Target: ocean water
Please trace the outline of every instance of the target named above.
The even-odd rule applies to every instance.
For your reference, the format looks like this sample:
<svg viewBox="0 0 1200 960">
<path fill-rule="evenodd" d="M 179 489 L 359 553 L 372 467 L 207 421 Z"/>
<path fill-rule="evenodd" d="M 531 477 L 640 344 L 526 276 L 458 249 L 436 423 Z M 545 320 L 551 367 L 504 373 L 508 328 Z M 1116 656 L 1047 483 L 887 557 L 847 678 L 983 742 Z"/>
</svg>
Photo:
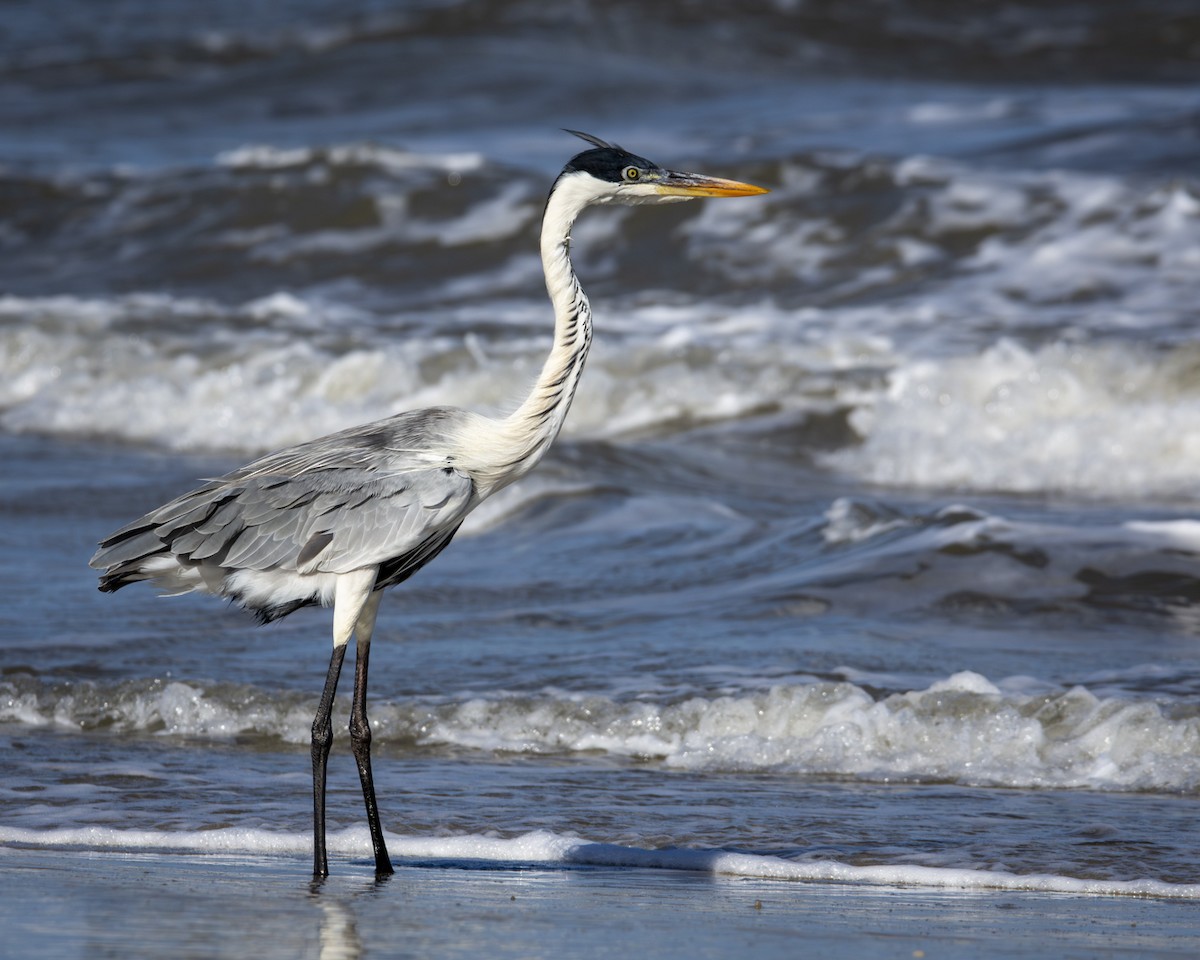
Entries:
<svg viewBox="0 0 1200 960">
<path fill-rule="evenodd" d="M 0 612 L 0 845 L 40 849 L 307 859 L 310 840 L 308 735 L 329 652 L 329 612 L 307 610 L 264 628 L 212 599 L 98 594 L 87 561 L 98 538 L 192 485 L 270 449 L 409 408 L 445 402 L 493 413 L 510 409 L 539 368 L 551 336 L 536 247 L 542 201 L 558 169 L 580 146 L 559 127 L 586 129 L 664 164 L 763 183 L 764 198 L 585 213 L 572 249 L 596 316 L 596 344 L 564 434 L 536 473 L 483 506 L 444 555 L 384 601 L 372 661 L 372 717 L 382 818 L 397 862 L 684 870 L 766 880 L 1200 899 L 1196 825 L 1200 809 L 1200 197 L 1195 14 L 1170 1 L 1057 9 L 1018 3 L 754 4 L 732 19 L 719 4 L 327 3 L 165 5 L 129 0 L 101 19 L 88 3 L 12 6 L 0 50 L 0 569 L 9 591 Z M 339 719 L 329 809 L 334 873 L 369 872 L 370 851 L 353 764 Z"/>
</svg>

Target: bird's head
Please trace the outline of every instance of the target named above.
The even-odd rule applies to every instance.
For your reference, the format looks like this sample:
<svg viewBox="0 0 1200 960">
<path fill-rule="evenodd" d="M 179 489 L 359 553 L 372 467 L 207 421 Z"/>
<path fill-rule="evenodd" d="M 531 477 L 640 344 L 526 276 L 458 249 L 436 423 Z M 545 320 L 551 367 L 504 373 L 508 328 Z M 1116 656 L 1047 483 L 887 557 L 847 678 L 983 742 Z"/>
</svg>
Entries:
<svg viewBox="0 0 1200 960">
<path fill-rule="evenodd" d="M 567 188 L 578 193 L 585 204 L 600 203 L 643 204 L 673 202 L 704 197 L 730 197 L 755 195 L 767 193 L 767 189 L 746 183 L 698 174 L 667 170 L 618 146 L 581 132 L 568 130 L 572 134 L 592 144 L 593 148 L 576 155 L 565 166 L 554 188 Z"/>
</svg>

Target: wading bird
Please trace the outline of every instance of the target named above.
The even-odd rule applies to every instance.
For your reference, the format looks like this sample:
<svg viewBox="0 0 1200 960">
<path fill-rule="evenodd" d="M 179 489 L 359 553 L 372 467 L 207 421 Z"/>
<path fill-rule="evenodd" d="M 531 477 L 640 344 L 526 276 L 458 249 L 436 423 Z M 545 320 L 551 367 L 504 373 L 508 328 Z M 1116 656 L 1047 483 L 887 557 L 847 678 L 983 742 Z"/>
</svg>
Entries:
<svg viewBox="0 0 1200 960">
<path fill-rule="evenodd" d="M 455 408 L 439 407 L 404 413 L 275 452 L 171 501 L 104 539 L 90 563 L 102 573 L 99 588 L 107 592 L 147 579 L 168 595 L 197 591 L 232 599 L 265 623 L 312 604 L 333 605 L 333 650 L 312 729 L 314 824 L 314 877 L 329 875 L 325 838 L 326 767 L 332 739 L 331 710 L 348 641 L 356 639 L 356 662 L 349 731 L 364 796 L 377 877 L 393 873 L 379 820 L 370 761 L 371 730 L 366 711 L 369 648 L 383 589 L 405 580 L 447 547 L 466 516 L 487 497 L 526 474 L 541 459 L 560 430 L 579 381 L 592 336 L 592 312 L 570 261 L 570 230 L 579 213 L 592 204 L 651 204 L 705 197 L 735 197 L 766 193 L 763 188 L 730 180 L 668 170 L 592 136 L 568 130 L 593 145 L 569 161 L 549 191 L 541 228 L 541 258 L 555 318 L 553 347 L 529 395 L 511 415 L 497 420 Z"/>
</svg>

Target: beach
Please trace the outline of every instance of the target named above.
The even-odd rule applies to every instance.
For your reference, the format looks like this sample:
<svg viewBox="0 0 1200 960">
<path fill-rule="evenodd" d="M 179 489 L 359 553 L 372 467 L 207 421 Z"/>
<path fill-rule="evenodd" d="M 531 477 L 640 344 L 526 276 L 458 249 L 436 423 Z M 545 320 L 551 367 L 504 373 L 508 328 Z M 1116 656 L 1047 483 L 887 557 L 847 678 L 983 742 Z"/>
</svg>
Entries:
<svg viewBox="0 0 1200 960">
<path fill-rule="evenodd" d="M 5 955 L 56 958 L 108 956 L 349 958 L 366 957 L 590 957 L 622 953 L 668 957 L 726 957 L 746 949 L 761 957 L 1016 957 L 1191 957 L 1200 931 L 1194 905 L 1150 899 L 955 891 L 760 881 L 669 870 L 605 868 L 553 868 L 534 864 L 400 863 L 395 876 L 381 883 L 370 877 L 370 859 L 360 859 L 315 888 L 305 859 L 41 851 L 8 847 L 0 855 L 8 886 L 4 899 Z"/>
</svg>

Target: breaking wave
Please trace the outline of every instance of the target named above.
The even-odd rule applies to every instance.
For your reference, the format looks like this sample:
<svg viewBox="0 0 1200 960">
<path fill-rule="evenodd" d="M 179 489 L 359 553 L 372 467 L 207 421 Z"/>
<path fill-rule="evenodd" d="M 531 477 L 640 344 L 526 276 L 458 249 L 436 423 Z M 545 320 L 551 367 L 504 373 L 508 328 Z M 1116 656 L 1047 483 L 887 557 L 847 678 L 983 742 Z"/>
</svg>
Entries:
<svg viewBox="0 0 1200 960">
<path fill-rule="evenodd" d="M 975 673 L 963 672 L 919 690 L 882 695 L 848 681 L 796 684 L 725 696 L 694 696 L 668 703 L 546 692 L 534 695 L 501 694 L 452 702 L 382 701 L 371 707 L 376 740 L 416 749 L 450 746 L 480 751 L 554 755 L 602 753 L 679 770 L 758 772 L 769 771 L 870 781 L 936 781 L 1028 788 L 1085 788 L 1116 791 L 1191 791 L 1200 787 L 1200 713 L 1187 700 L 1170 706 L 1152 700 L 1097 696 L 1081 687 L 1034 693 L 1008 692 Z M 313 705 L 310 698 L 226 685 L 202 686 L 185 682 L 129 681 L 117 685 L 77 684 L 70 689 L 17 678 L 6 682 L 0 713 L 2 722 L 181 736 L 268 737 L 299 744 L 308 742 Z"/>
</svg>

